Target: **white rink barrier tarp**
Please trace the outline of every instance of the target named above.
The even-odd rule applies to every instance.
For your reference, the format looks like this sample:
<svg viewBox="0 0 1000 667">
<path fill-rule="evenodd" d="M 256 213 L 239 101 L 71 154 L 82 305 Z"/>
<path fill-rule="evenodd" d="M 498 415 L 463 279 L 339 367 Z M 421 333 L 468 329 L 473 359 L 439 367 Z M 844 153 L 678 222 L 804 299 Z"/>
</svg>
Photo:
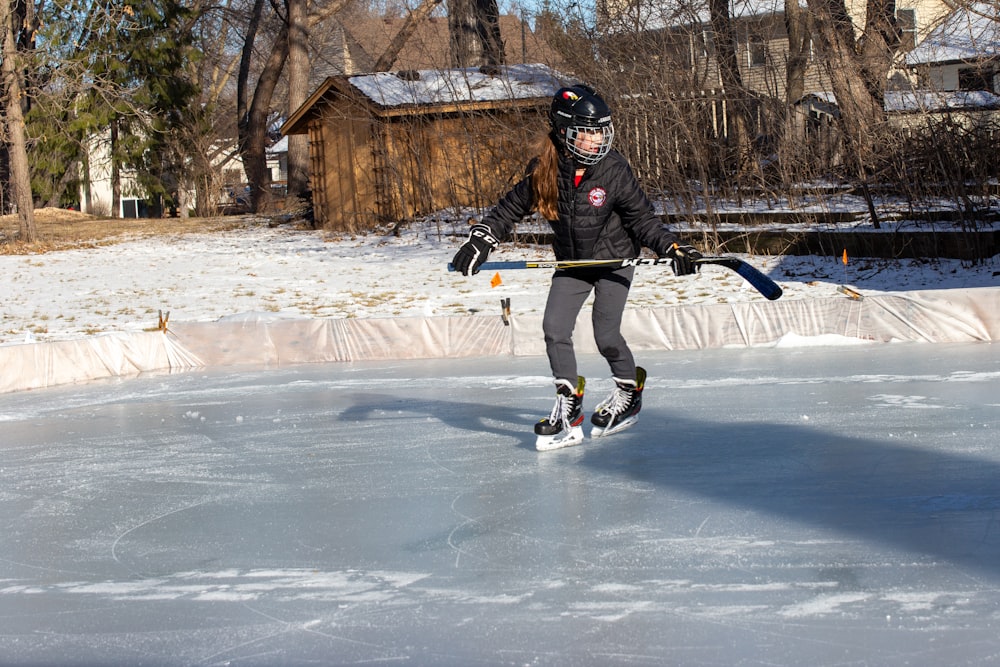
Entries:
<svg viewBox="0 0 1000 667">
<path fill-rule="evenodd" d="M 384 318 L 329 320 L 288 319 L 270 314 L 249 314 L 212 322 L 172 324 L 168 331 L 100 335 L 79 340 L 0 345 L 1 393 L 146 372 L 244 364 L 277 365 L 318 362 L 445 358 L 509 355 L 544 355 L 540 315 L 512 316 L 506 325 L 498 312 L 494 315 L 423 318 Z M 848 298 L 680 306 L 658 309 L 626 309 L 622 331 L 633 350 L 683 350 L 720 347 L 771 345 L 790 334 L 805 338 L 834 336 L 873 342 L 911 341 L 926 342 L 986 342 L 1000 339 L 1000 287 L 881 294 L 856 300 Z M 596 353 L 587 308 L 581 314 L 574 336 L 579 353 Z"/>
</svg>

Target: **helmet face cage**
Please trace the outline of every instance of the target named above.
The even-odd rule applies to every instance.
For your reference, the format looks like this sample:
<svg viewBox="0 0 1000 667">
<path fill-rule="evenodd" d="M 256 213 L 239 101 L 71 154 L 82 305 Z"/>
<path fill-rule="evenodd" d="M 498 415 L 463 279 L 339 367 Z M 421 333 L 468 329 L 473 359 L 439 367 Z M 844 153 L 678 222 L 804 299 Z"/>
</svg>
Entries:
<svg viewBox="0 0 1000 667">
<path fill-rule="evenodd" d="M 600 126 L 577 125 L 566 128 L 565 140 L 566 148 L 574 157 L 578 163 L 585 165 L 591 165 L 595 164 L 605 157 L 610 150 L 614 135 L 614 127 L 610 121 L 607 125 Z"/>
<path fill-rule="evenodd" d="M 560 89 L 553 99 L 550 117 L 555 138 L 580 164 L 589 165 L 596 164 L 609 153 L 614 135 L 610 109 L 601 97 L 590 87 L 579 84 L 574 86 Z"/>
</svg>

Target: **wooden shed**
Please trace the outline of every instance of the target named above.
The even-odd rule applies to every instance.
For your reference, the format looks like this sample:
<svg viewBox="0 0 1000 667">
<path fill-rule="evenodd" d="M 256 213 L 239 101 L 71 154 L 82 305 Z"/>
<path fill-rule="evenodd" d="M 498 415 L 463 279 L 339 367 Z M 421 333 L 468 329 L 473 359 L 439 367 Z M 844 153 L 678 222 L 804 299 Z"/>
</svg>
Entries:
<svg viewBox="0 0 1000 667">
<path fill-rule="evenodd" d="M 370 229 L 381 223 L 403 220 L 454 207 L 488 207 L 520 177 L 538 136 L 547 129 L 546 117 L 553 93 L 566 82 L 563 76 L 545 65 L 529 64 L 500 67 L 494 73 L 476 69 L 428 70 L 329 77 L 281 128 L 284 135 L 308 133 L 312 197 L 316 223 L 331 230 L 354 231 Z"/>
</svg>

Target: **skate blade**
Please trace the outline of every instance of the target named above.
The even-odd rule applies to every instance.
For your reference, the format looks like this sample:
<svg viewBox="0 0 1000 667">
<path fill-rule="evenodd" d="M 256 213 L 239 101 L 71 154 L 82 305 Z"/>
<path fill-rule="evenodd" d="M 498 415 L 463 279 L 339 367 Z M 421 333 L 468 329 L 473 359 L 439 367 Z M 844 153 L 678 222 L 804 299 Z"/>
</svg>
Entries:
<svg viewBox="0 0 1000 667">
<path fill-rule="evenodd" d="M 638 420 L 638 415 L 633 415 L 613 427 L 603 428 L 594 426 L 591 432 L 591 437 L 594 438 L 606 437 L 614 434 L 633 426 Z"/>
<path fill-rule="evenodd" d="M 567 432 L 563 432 L 552 436 L 536 436 L 536 451 L 548 451 L 580 444 L 585 438 L 582 427 L 576 426 L 571 429 Z"/>
</svg>

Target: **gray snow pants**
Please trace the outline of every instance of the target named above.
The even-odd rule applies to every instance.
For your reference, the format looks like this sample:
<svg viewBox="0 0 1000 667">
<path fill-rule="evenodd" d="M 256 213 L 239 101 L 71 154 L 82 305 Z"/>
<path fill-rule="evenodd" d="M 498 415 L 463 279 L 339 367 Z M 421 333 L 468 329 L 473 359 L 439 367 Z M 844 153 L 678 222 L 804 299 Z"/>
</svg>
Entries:
<svg viewBox="0 0 1000 667">
<path fill-rule="evenodd" d="M 552 374 L 555 379 L 566 379 L 575 384 L 578 373 L 572 336 L 578 314 L 592 291 L 595 295 L 592 312 L 592 322 L 594 338 L 599 351 L 609 364 L 613 377 L 623 379 L 635 379 L 636 369 L 633 355 L 621 333 L 622 316 L 634 274 L 634 266 L 618 269 L 589 269 L 557 270 L 553 275 L 543 318 L 543 332 Z"/>
</svg>

